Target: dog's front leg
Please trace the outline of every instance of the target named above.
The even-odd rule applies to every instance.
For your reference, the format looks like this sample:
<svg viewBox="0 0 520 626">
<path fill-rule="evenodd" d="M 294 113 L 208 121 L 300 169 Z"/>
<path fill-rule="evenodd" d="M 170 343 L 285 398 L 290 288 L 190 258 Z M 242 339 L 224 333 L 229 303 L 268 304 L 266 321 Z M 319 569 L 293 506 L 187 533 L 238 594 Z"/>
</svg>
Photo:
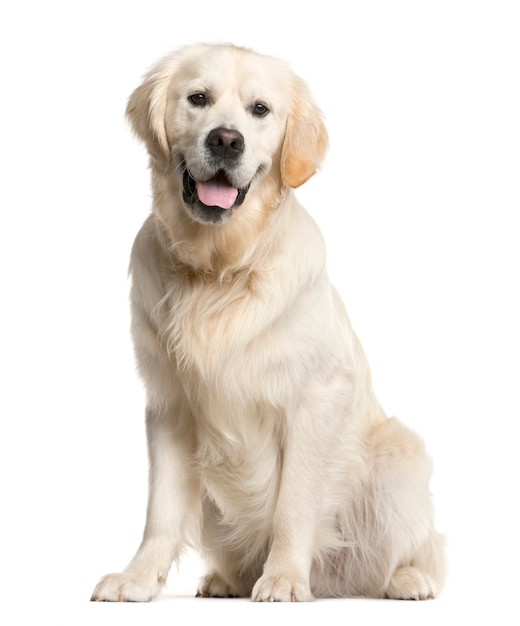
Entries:
<svg viewBox="0 0 520 626">
<path fill-rule="evenodd" d="M 190 474 L 191 441 L 185 424 L 177 411 L 148 408 L 146 418 L 150 465 L 149 474 L 149 493 L 146 523 L 142 542 L 135 556 L 123 572 L 106 575 L 96 587 L 91 599 L 95 601 L 148 601 L 157 595 L 166 581 L 172 562 L 178 557 L 184 543 L 189 522 L 195 518 L 200 499 L 198 480 Z"/>
<path fill-rule="evenodd" d="M 321 481 L 330 443 L 330 424 L 324 423 L 308 409 L 301 408 L 289 416 L 283 451 L 283 462 L 279 494 L 273 524 L 273 538 L 269 554 L 264 567 L 263 574 L 253 588 L 252 599 L 256 601 L 305 601 L 313 599 L 309 583 L 310 571 L 312 563 L 316 525 L 322 494 Z"/>
</svg>

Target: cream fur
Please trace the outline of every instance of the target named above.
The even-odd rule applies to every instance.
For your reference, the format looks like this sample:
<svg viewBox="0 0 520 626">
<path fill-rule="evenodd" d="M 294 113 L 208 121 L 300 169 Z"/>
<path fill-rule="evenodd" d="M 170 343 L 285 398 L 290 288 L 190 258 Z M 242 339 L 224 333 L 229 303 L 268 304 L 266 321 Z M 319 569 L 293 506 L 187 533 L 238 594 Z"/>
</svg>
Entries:
<svg viewBox="0 0 520 626">
<path fill-rule="evenodd" d="M 198 592 L 204 596 L 250 596 L 255 600 L 309 600 L 313 597 L 358 596 L 423 599 L 437 596 L 444 583 L 444 541 L 434 529 L 428 483 L 432 467 L 420 439 L 397 420 L 387 418 L 373 392 L 368 364 L 341 302 L 327 275 L 324 243 L 317 227 L 292 192 L 316 171 L 327 145 L 326 129 L 305 85 L 280 61 L 235 46 L 189 46 L 159 63 L 130 97 L 128 118 L 150 152 L 154 199 L 153 210 L 136 239 L 131 258 L 132 292 L 132 329 L 138 367 L 147 389 L 146 416 L 150 463 L 149 501 L 143 542 L 125 571 L 104 577 L 94 591 L 93 600 L 148 601 L 160 592 L 171 566 L 188 543 L 199 545 L 209 568 Z M 182 197 L 182 162 L 202 178 L 206 168 L 205 137 L 215 127 L 237 128 L 245 138 L 245 152 L 231 175 L 237 188 L 252 180 L 246 199 L 224 224 L 208 224 L 194 218 Z M 190 106 L 189 95 L 204 90 L 212 95 L 205 107 Z M 270 108 L 267 117 L 252 116 L 250 104 L 259 99 Z"/>
</svg>

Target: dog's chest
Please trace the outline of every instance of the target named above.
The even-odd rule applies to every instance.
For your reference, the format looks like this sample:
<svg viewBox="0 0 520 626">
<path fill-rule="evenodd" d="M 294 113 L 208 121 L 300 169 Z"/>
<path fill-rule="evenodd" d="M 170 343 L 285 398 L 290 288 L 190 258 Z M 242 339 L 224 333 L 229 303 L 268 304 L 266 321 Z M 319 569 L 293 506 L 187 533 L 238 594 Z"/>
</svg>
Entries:
<svg viewBox="0 0 520 626">
<path fill-rule="evenodd" d="M 265 312 L 265 303 L 240 279 L 226 283 L 216 283 L 194 280 L 171 296 L 171 323 L 168 329 L 168 346 L 173 357 L 197 427 L 197 450 L 194 461 L 207 491 L 226 517 L 230 519 L 239 512 L 249 511 L 252 517 L 256 517 L 274 501 L 280 473 L 281 445 L 285 423 L 285 412 L 274 406 L 270 396 L 277 395 L 268 375 L 270 358 L 276 352 L 270 348 L 273 330 L 269 329 L 270 321 Z"/>
<path fill-rule="evenodd" d="M 199 401 L 212 402 L 217 395 L 237 407 L 249 402 L 274 407 L 285 407 L 297 401 L 302 391 L 322 371 L 325 355 L 332 350 L 330 315 L 326 307 L 327 293 L 324 281 L 303 290 L 297 289 L 288 281 L 283 282 L 274 270 L 257 276 L 249 274 L 239 275 L 228 282 L 212 281 L 197 277 L 191 280 L 181 280 L 169 294 L 162 332 L 168 352 L 189 400 L 195 405 Z"/>
<path fill-rule="evenodd" d="M 231 390 L 233 381 L 236 388 L 240 387 L 242 379 L 251 380 L 251 368 L 255 361 L 249 358 L 251 351 L 260 349 L 257 343 L 258 335 L 264 332 L 263 315 L 256 315 L 254 298 L 244 278 L 222 282 L 194 278 L 182 282 L 169 298 L 168 312 L 163 330 L 168 350 L 177 364 L 179 374 L 187 386 L 194 385 L 219 390 L 227 387 Z"/>
</svg>

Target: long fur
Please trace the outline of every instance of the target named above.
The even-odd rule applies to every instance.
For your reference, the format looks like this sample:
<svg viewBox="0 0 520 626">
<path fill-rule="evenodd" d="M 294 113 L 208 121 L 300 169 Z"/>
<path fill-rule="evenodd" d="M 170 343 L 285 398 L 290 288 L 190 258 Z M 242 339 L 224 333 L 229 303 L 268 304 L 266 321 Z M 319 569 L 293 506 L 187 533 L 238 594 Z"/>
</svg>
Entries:
<svg viewBox="0 0 520 626">
<path fill-rule="evenodd" d="M 445 582 L 443 539 L 435 530 L 428 485 L 432 467 L 420 439 L 396 419 L 387 417 L 373 394 L 369 366 L 340 299 L 328 280 L 324 242 L 316 225 L 296 199 L 293 190 L 314 174 L 327 148 L 327 132 L 306 85 L 281 61 L 229 45 L 188 47 L 158 63 L 130 97 L 127 113 L 136 134 L 147 144 L 152 172 L 153 210 L 136 239 L 132 253 L 132 330 L 138 367 L 147 389 L 147 429 L 150 463 L 149 501 L 143 542 L 125 571 L 104 577 L 94 591 L 93 600 L 151 600 L 164 585 L 171 565 L 188 543 L 198 545 L 209 566 L 198 593 L 204 596 L 250 596 L 255 600 L 301 600 L 329 596 L 358 596 L 424 599 L 437 596 Z M 245 151 L 232 175 L 242 182 L 254 173 L 245 201 L 221 224 L 205 223 L 195 216 L 182 197 L 182 168 L 202 169 L 207 151 L 205 139 L 211 128 L 235 128 L 244 136 Z M 251 100 L 269 101 L 269 114 L 261 119 L 251 116 Z M 187 98 L 197 89 L 210 93 L 207 107 L 193 107 Z"/>
</svg>

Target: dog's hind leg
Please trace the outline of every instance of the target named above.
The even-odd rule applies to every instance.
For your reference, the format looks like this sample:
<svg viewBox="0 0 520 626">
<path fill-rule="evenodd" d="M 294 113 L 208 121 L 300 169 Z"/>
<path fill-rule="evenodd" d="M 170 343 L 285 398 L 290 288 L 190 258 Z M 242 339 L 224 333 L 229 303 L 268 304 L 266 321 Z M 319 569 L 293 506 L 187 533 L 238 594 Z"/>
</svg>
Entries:
<svg viewBox="0 0 520 626">
<path fill-rule="evenodd" d="M 376 525 L 382 531 L 378 539 L 383 557 L 381 563 L 392 568 L 387 574 L 384 596 L 388 598 L 421 600 L 437 597 L 444 586 L 445 572 L 444 538 L 433 528 L 433 508 L 428 485 L 432 469 L 432 465 L 425 451 L 423 443 L 417 435 L 393 418 L 376 427 L 373 440 L 375 489 L 374 516 L 380 515 Z"/>
<path fill-rule="evenodd" d="M 444 584 L 445 573 L 444 552 L 444 541 L 442 536 L 432 529 L 431 535 L 423 545 L 417 549 L 416 553 L 407 565 L 396 568 L 391 577 L 385 592 L 386 598 L 409 600 L 423 600 L 437 597 L 440 593 Z"/>
</svg>

